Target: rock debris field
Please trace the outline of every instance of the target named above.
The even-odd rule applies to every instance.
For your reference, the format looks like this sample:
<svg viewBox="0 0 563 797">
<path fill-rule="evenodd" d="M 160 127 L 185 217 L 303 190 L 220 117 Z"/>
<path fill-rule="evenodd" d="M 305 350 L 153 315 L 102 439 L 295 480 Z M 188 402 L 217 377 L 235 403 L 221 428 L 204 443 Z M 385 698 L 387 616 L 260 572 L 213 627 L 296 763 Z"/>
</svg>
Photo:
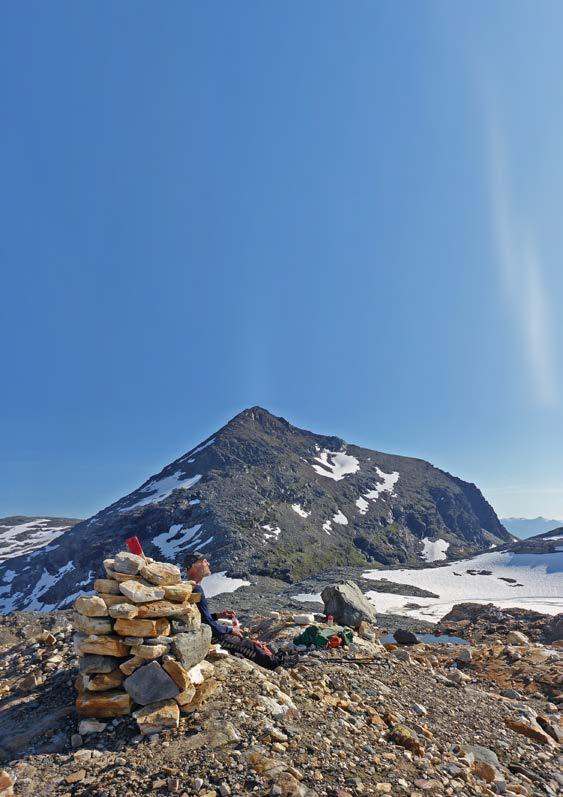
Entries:
<svg viewBox="0 0 563 797">
<path fill-rule="evenodd" d="M 558 795 L 563 789 L 560 710 L 563 700 L 561 617 L 510 615 L 489 607 L 456 608 L 441 630 L 465 636 L 470 645 L 426 645 L 407 632 L 397 637 L 412 644 L 380 644 L 378 621 L 362 622 L 348 649 L 306 650 L 295 668 L 266 671 L 249 661 L 221 654 L 201 629 L 196 605 L 190 602 L 191 584 L 156 584 L 157 577 L 169 579 L 159 563 L 143 562 L 136 572 L 123 573 L 125 558 L 115 558 L 95 587 L 98 595 L 77 600 L 76 612 L 20 613 L 0 618 L 0 797 L 56 795 L 99 797 L 270 795 L 274 797 L 359 797 L 382 794 L 412 797 L 461 795 Z M 303 628 L 295 624 L 292 612 L 284 610 L 248 620 L 249 632 L 284 648 Z M 136 602 L 138 587 L 124 587 L 129 581 L 155 592 L 149 602 Z M 170 604 L 154 617 L 145 610 L 158 604 Z M 143 680 L 138 674 L 158 670 L 159 676 Z M 138 610 L 126 615 L 123 604 Z"/>
</svg>

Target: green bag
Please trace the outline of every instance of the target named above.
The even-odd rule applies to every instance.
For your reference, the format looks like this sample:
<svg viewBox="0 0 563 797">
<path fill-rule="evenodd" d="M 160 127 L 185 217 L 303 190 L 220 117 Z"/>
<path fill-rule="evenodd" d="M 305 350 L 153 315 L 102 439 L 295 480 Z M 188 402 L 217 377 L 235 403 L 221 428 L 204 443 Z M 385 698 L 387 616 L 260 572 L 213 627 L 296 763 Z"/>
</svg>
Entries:
<svg viewBox="0 0 563 797">
<path fill-rule="evenodd" d="M 299 635 L 293 639 L 295 645 L 314 646 L 318 648 L 327 648 L 330 637 L 337 635 L 341 638 L 344 645 L 349 645 L 353 640 L 353 633 L 351 629 L 338 626 L 326 627 L 322 628 L 316 625 L 310 625 Z"/>
</svg>

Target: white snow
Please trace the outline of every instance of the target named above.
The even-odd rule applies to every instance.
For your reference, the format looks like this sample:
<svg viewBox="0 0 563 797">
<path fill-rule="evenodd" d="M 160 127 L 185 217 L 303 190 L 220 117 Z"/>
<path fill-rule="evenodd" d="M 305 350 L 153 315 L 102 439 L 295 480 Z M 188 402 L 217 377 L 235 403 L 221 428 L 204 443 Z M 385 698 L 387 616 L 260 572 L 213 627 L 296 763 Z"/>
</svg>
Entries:
<svg viewBox="0 0 563 797">
<path fill-rule="evenodd" d="M 303 602 L 317 602 L 322 603 L 321 593 L 300 593 L 295 595 L 291 596 L 292 599 Z"/>
<path fill-rule="evenodd" d="M 146 497 L 144 497 L 129 506 L 119 509 L 120 512 L 128 512 L 139 507 L 149 504 L 160 502 L 169 496 L 177 489 L 189 489 L 197 483 L 202 478 L 201 473 L 192 477 L 185 477 L 181 472 L 177 472 L 169 476 L 151 481 L 145 487 L 141 488 L 123 500 L 127 500 L 134 495 L 152 493 Z"/>
<path fill-rule="evenodd" d="M 545 539 L 548 540 L 563 540 L 563 535 L 557 535 L 555 536 L 547 537 L 546 535 Z"/>
<path fill-rule="evenodd" d="M 368 501 L 361 497 L 356 500 L 356 505 L 359 509 L 360 514 L 364 515 L 367 513 L 369 506 Z"/>
<path fill-rule="evenodd" d="M 343 514 L 341 510 L 337 510 L 339 511 L 333 516 L 332 522 L 342 525 L 348 525 L 348 521 L 347 517 Z"/>
<path fill-rule="evenodd" d="M 83 581 L 79 582 L 78 586 L 86 586 L 91 583 L 95 575 L 95 571 L 94 570 L 90 570 L 88 576 Z"/>
<path fill-rule="evenodd" d="M 47 526 L 51 521 L 47 518 L 40 518 L 12 526 L 0 525 L 0 562 L 31 552 L 48 544 L 63 534 L 71 526 Z"/>
<path fill-rule="evenodd" d="M 304 510 L 301 506 L 302 505 L 295 503 L 297 504 L 292 504 L 292 509 L 299 515 L 304 518 L 307 518 L 311 513 Z"/>
<path fill-rule="evenodd" d="M 357 472 L 360 468 L 358 459 L 354 456 L 348 455 L 344 451 L 336 452 L 332 452 L 325 449 L 314 459 L 322 464 L 318 465 L 314 464 L 312 466 L 317 473 L 321 475 L 337 481 L 342 479 L 346 476 Z"/>
<path fill-rule="evenodd" d="M 181 552 L 189 547 L 188 544 L 197 537 L 202 525 L 201 523 L 185 529 L 183 524 L 172 524 L 168 531 L 155 536 L 152 541 L 155 546 L 159 549 L 163 557 L 168 560 L 174 561 Z"/>
<path fill-rule="evenodd" d="M 73 561 L 69 561 L 54 574 L 50 573 L 44 568 L 41 576 L 37 582 L 25 606 L 25 611 L 46 611 L 50 610 L 56 606 L 56 604 L 46 604 L 38 600 L 67 573 L 75 569 Z"/>
<path fill-rule="evenodd" d="M 193 506 L 201 503 L 200 499 L 198 499 L 197 498 L 189 501 L 189 505 Z"/>
<path fill-rule="evenodd" d="M 556 614 L 563 611 L 563 553 L 539 554 L 520 554 L 509 552 L 489 552 L 470 559 L 455 562 L 443 567 L 403 570 L 373 570 L 363 574 L 365 578 L 377 581 L 384 579 L 394 582 L 419 587 L 438 594 L 439 598 L 429 598 L 395 595 L 371 591 L 365 594 L 379 611 L 409 616 L 437 623 L 454 605 L 461 602 L 492 603 L 501 607 L 522 607 L 549 614 Z M 492 575 L 470 575 L 470 570 L 492 570 Z M 513 586 L 501 578 L 514 578 L 521 587 Z M 407 608 L 407 604 L 417 604 L 420 608 Z"/>
<path fill-rule="evenodd" d="M 204 590 L 206 597 L 210 598 L 220 594 L 233 592 L 241 587 L 250 585 L 250 582 L 241 579 L 233 578 L 226 576 L 226 571 L 222 571 L 210 575 L 203 578 L 201 584 Z"/>
<path fill-rule="evenodd" d="M 273 538 L 277 540 L 282 530 L 278 527 L 273 527 L 269 524 L 267 524 L 262 526 L 263 529 L 268 532 L 263 535 L 264 540 L 268 540 Z"/>
<path fill-rule="evenodd" d="M 386 473 L 376 466 L 376 471 L 378 476 L 383 482 L 377 483 L 373 488 L 365 493 L 359 498 L 355 502 L 360 514 L 365 515 L 369 508 L 368 501 L 375 501 L 384 493 L 388 493 L 393 496 L 395 486 L 400 476 L 399 472 L 395 471 L 390 473 Z"/>
<path fill-rule="evenodd" d="M 329 536 L 332 529 L 331 521 L 330 520 L 326 520 L 322 527 L 325 532 L 326 532 Z"/>
<path fill-rule="evenodd" d="M 422 538 L 423 550 L 421 556 L 425 561 L 430 562 L 445 560 L 447 557 L 446 552 L 450 545 L 450 543 L 442 539 L 432 541 L 428 538 Z"/>
</svg>

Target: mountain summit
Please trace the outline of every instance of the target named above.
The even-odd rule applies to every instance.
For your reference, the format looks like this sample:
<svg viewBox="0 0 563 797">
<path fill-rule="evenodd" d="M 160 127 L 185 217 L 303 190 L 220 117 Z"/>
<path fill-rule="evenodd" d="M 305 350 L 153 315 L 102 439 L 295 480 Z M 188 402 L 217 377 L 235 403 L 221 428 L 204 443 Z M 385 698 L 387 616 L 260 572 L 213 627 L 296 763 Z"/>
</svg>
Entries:
<svg viewBox="0 0 563 797">
<path fill-rule="evenodd" d="M 166 467 L 133 492 L 66 532 L 54 543 L 0 566 L 0 609 L 4 614 L 17 609 L 53 609 L 70 605 L 78 593 L 91 587 L 95 564 L 123 547 L 126 537 L 138 536 L 147 555 L 179 563 L 189 550 L 201 549 L 209 555 L 215 569 L 239 576 L 258 573 L 291 582 L 334 565 L 413 564 L 469 555 L 511 539 L 478 488 L 418 459 L 381 453 L 297 428 L 258 406 L 242 411 L 215 434 Z"/>
</svg>

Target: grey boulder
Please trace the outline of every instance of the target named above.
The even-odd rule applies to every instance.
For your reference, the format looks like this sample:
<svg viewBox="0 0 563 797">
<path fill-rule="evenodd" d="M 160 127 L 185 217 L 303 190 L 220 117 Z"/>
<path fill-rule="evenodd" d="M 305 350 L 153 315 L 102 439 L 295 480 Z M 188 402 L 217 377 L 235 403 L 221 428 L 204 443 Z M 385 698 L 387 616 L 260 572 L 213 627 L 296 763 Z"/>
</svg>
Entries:
<svg viewBox="0 0 563 797">
<path fill-rule="evenodd" d="M 335 621 L 339 624 L 357 628 L 362 621 L 375 622 L 376 616 L 376 611 L 363 594 L 357 584 L 351 581 L 343 581 L 325 587 L 321 593 L 326 615 L 332 615 Z"/>
<path fill-rule="evenodd" d="M 153 661 L 136 670 L 132 675 L 125 679 L 123 686 L 136 704 L 144 705 L 176 697 L 180 691 L 178 687 L 157 661 Z"/>
<path fill-rule="evenodd" d="M 419 640 L 414 632 L 405 629 L 399 628 L 394 632 L 393 636 L 396 642 L 401 645 L 410 645 L 417 644 Z"/>
<path fill-rule="evenodd" d="M 181 663 L 184 668 L 189 669 L 203 660 L 209 651 L 209 647 L 211 642 L 211 629 L 209 625 L 202 624 L 200 628 L 194 631 L 176 634 L 173 638 L 171 647 L 171 651 L 176 659 Z"/>
</svg>

